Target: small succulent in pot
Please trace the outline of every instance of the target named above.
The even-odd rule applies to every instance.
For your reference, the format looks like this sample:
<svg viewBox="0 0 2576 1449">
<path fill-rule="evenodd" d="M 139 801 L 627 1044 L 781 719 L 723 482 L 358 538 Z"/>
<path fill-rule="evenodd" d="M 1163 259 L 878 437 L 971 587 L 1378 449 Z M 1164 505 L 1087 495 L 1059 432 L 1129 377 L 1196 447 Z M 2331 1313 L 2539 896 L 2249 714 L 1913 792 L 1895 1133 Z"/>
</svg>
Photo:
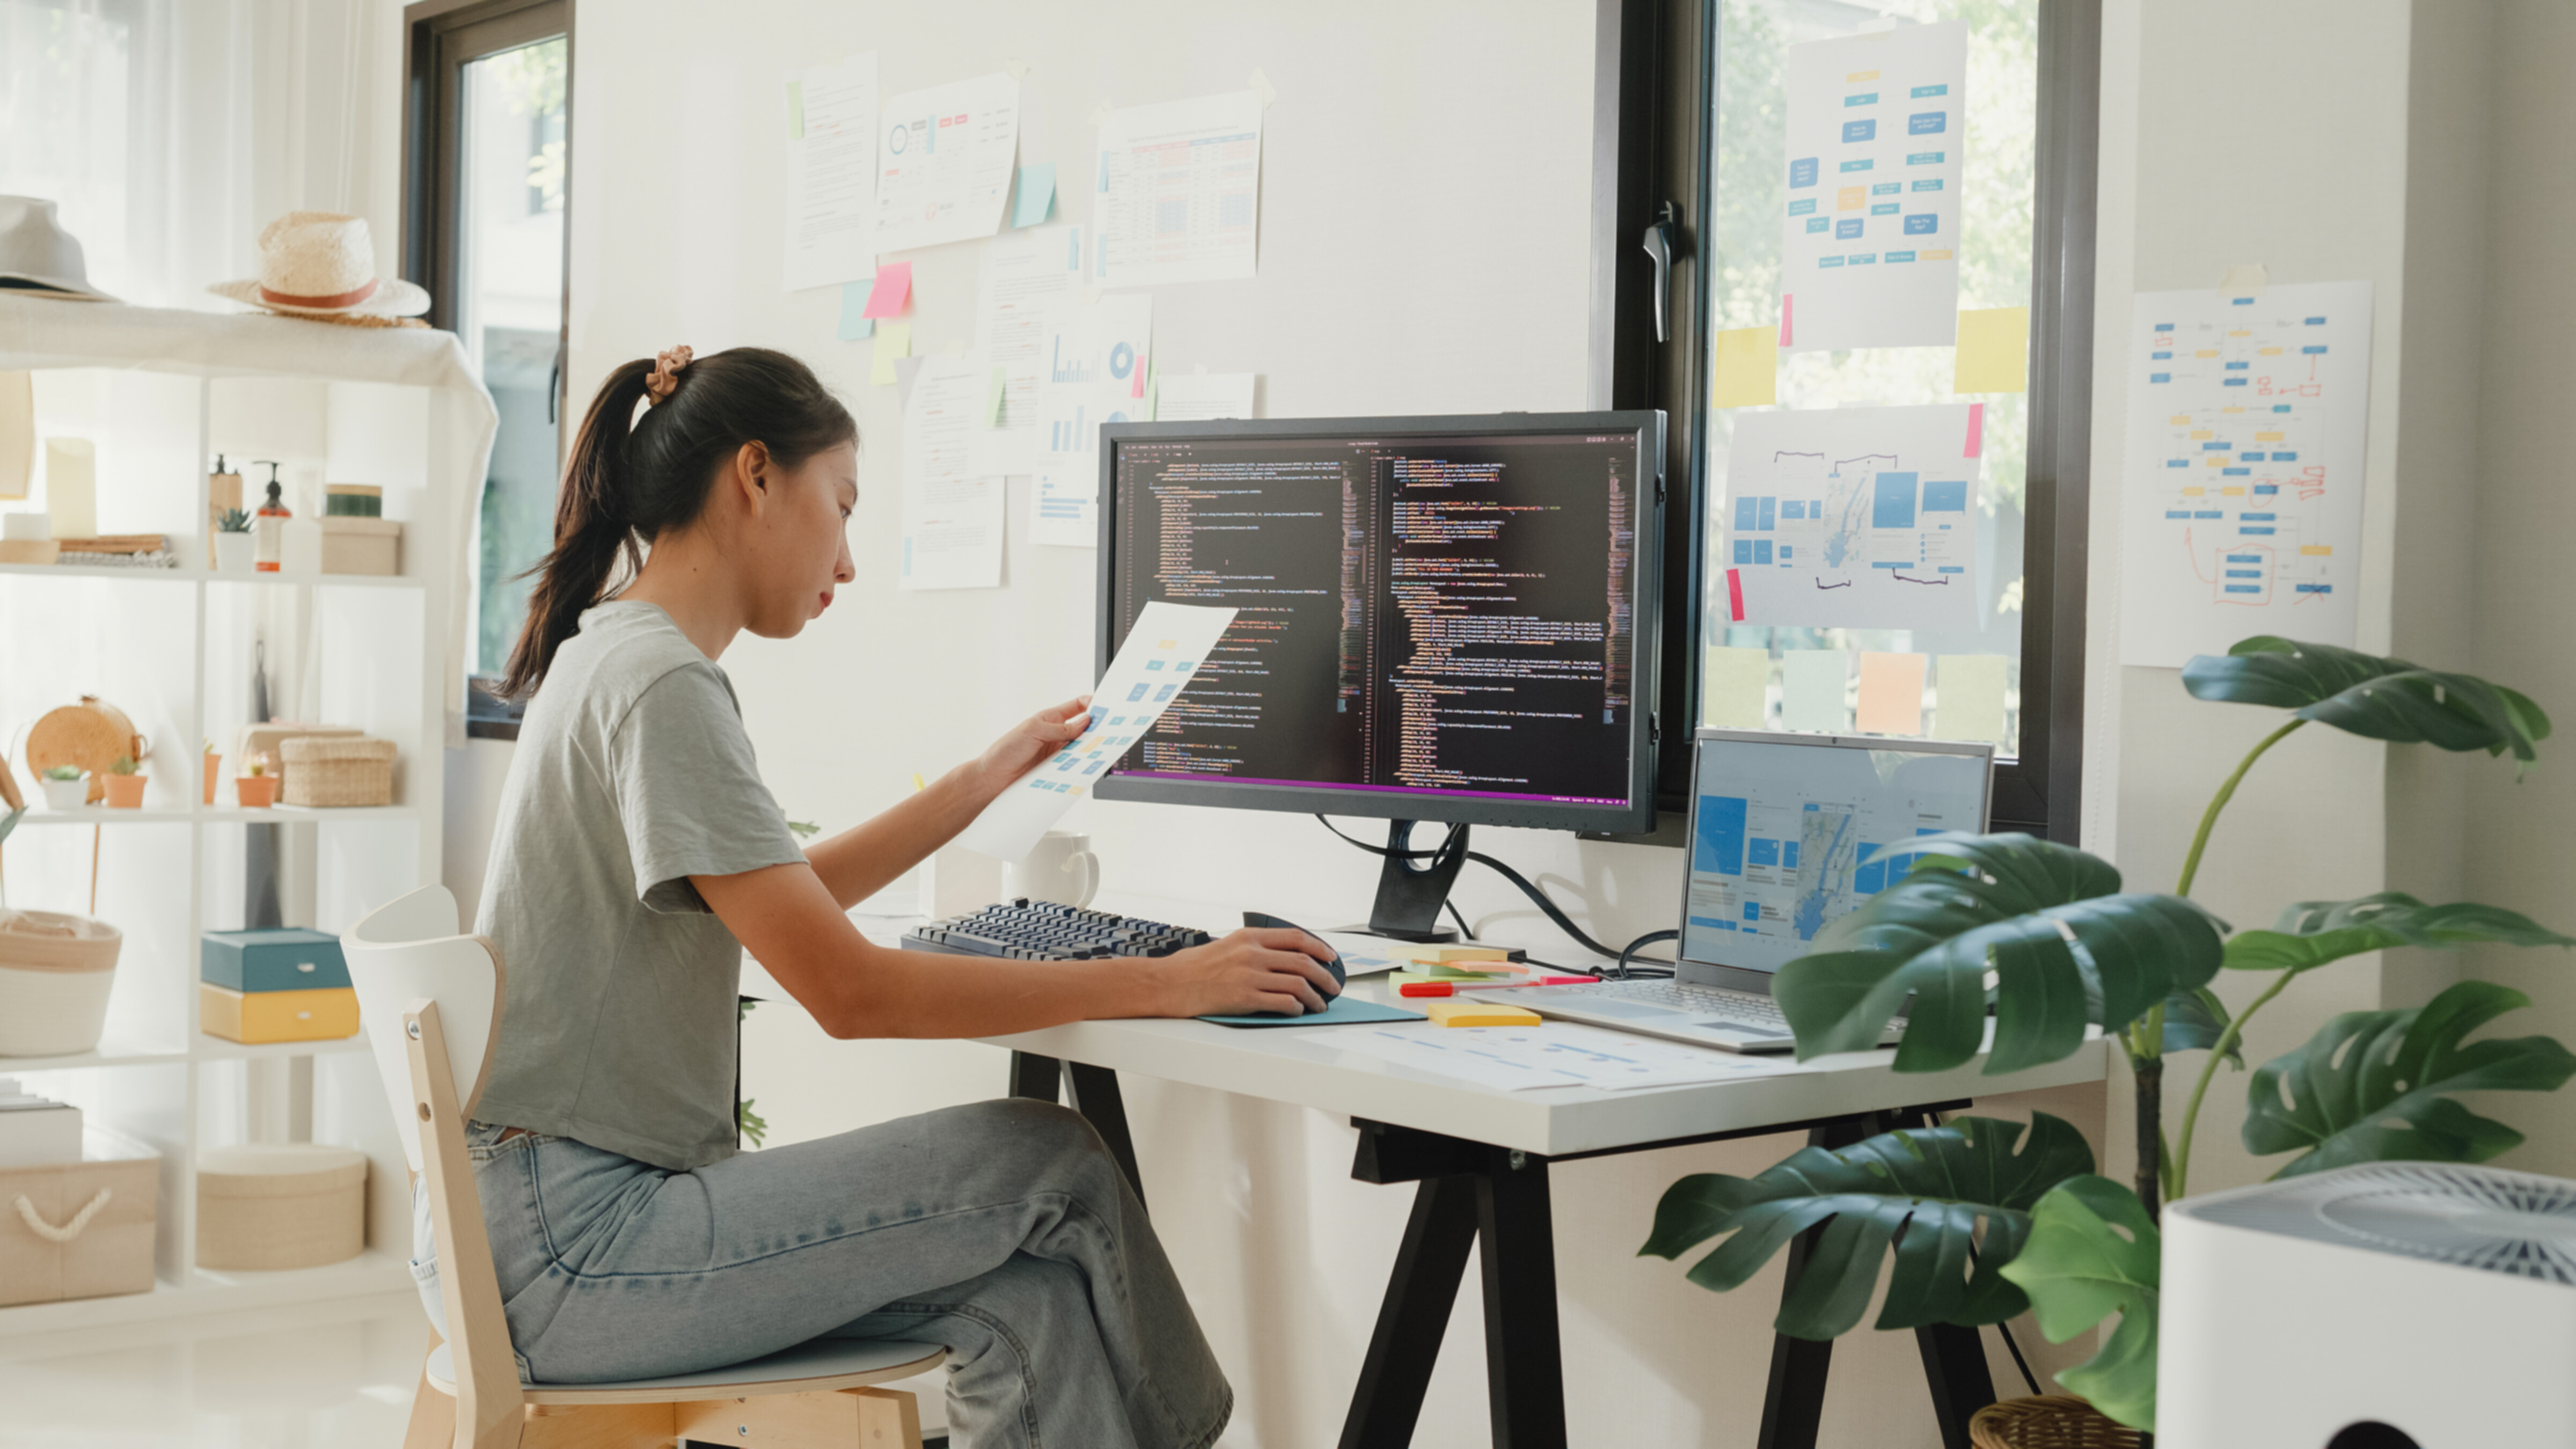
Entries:
<svg viewBox="0 0 2576 1449">
<path fill-rule="evenodd" d="M 40 771 L 40 784 L 49 810 L 68 810 L 80 808 L 87 804 L 89 784 L 85 774 L 77 766 L 55 764 Z"/>
<path fill-rule="evenodd" d="M 110 766 L 104 784 L 107 804 L 114 808 L 137 808 L 141 806 L 148 777 L 139 773 L 137 763 L 131 755 L 120 755 Z"/>
</svg>

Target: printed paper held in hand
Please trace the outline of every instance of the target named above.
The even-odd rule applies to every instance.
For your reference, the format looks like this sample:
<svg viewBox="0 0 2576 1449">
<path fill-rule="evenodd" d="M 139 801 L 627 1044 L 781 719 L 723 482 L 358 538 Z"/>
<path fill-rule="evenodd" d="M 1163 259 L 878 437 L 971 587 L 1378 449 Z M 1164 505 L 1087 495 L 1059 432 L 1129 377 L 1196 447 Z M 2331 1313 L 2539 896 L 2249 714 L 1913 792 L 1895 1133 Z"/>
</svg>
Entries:
<svg viewBox="0 0 2576 1449">
<path fill-rule="evenodd" d="M 1089 730 L 1007 786 L 958 840 L 969 849 L 1007 861 L 1027 855 L 1045 831 L 1096 782 L 1102 772 L 1146 735 L 1191 681 L 1234 616 L 1235 609 L 1188 606 L 1159 601 L 1147 603 L 1093 694 Z"/>
</svg>

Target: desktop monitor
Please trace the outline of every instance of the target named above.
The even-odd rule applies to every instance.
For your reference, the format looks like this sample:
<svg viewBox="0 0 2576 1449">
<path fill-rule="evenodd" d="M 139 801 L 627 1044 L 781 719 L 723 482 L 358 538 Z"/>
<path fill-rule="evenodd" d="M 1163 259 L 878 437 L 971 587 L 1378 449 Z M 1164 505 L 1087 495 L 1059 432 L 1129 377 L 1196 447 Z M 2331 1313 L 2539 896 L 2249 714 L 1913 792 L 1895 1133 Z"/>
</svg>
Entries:
<svg viewBox="0 0 2576 1449">
<path fill-rule="evenodd" d="M 1692 983 L 1767 992 L 1770 974 L 1810 950 L 1820 930 L 1905 874 L 1911 864 L 1905 841 L 1944 831 L 1984 832 L 1990 806 L 1992 746 L 1972 743 L 1701 729 L 1694 742 L 1688 871 L 1676 973 Z"/>
<path fill-rule="evenodd" d="M 1101 427 L 1098 663 L 1103 671 L 1148 601 L 1233 606 L 1238 612 L 1217 648 L 1162 722 L 1103 775 L 1094 793 L 1112 799 L 1592 831 L 1652 829 L 1663 415 L 1634 412 L 1112 424 Z"/>
</svg>

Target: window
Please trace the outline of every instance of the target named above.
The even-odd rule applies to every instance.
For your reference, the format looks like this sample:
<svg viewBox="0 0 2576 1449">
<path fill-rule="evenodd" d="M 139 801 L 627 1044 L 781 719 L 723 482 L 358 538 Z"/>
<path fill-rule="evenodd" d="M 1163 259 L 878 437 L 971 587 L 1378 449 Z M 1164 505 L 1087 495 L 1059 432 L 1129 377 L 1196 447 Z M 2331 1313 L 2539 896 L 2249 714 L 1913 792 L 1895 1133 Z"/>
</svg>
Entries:
<svg viewBox="0 0 2576 1449">
<path fill-rule="evenodd" d="M 521 577 L 550 549 L 560 458 L 570 40 L 564 0 L 460 5 L 434 0 L 406 10 L 411 103 L 406 151 L 405 272 L 433 292 L 432 323 L 456 331 L 497 404 L 499 427 L 477 523 L 472 673 L 487 678 L 503 670 L 523 614 L 530 583 Z M 480 734 L 511 734 L 508 723 L 479 717 L 493 713 L 489 693 L 477 690 L 468 730 Z"/>
<path fill-rule="evenodd" d="M 1617 194 L 1616 277 L 1595 301 L 1614 315 L 1594 329 L 1613 401 L 1663 407 L 1672 418 L 1667 548 L 1667 650 L 1662 686 L 1667 790 L 1678 796 L 1684 724 L 1989 739 L 1998 744 L 1995 825 L 2072 839 L 2080 754 L 2082 575 L 2098 0 L 1603 0 L 1604 158 Z M 1807 347 L 1842 334 L 1828 288 L 1868 264 L 1880 278 L 1932 257 L 1955 267 L 1965 353 L 1948 343 L 1795 350 L 1798 291 L 1811 290 Z M 1896 415 L 1831 420 L 1825 410 L 1899 408 L 1973 433 L 1972 464 L 1864 459 Z M 1953 78 L 1853 63 L 1808 80 L 1798 64 L 1839 52 L 1797 47 L 1849 39 L 1860 53 L 1922 54 L 1946 25 L 1965 52 Z M 1672 254 L 1662 338 L 1655 338 L 1657 265 L 1638 241 L 1660 219 Z M 2027 387 L 1976 374 L 1975 361 L 2027 359 Z M 1874 297 L 1862 342 L 1887 334 L 1898 306 Z M 1792 84 L 1802 89 L 1801 140 L 1790 135 Z M 1855 709 L 1893 698 L 1900 721 Z M 1919 716 L 1908 691 L 1917 668 L 1924 686 Z M 1808 119 L 1831 101 L 1830 126 Z"/>
</svg>

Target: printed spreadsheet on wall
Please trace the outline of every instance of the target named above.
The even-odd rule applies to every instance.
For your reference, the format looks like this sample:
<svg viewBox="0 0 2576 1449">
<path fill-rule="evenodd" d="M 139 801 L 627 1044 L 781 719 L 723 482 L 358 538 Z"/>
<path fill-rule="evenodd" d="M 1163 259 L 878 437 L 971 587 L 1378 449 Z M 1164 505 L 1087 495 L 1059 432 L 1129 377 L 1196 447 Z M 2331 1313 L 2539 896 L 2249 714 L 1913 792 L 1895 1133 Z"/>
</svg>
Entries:
<svg viewBox="0 0 2576 1449">
<path fill-rule="evenodd" d="M 1716 38 L 1715 185 L 1704 254 L 1711 297 L 1711 408 L 1704 461 L 1711 483 L 1701 725 L 1990 741 L 2008 759 L 2018 747 L 2026 438 L 2025 369 L 2031 291 L 2038 62 L 2035 6 L 1998 0 L 1875 0 L 1827 9 L 1790 0 L 1723 0 Z"/>
</svg>

